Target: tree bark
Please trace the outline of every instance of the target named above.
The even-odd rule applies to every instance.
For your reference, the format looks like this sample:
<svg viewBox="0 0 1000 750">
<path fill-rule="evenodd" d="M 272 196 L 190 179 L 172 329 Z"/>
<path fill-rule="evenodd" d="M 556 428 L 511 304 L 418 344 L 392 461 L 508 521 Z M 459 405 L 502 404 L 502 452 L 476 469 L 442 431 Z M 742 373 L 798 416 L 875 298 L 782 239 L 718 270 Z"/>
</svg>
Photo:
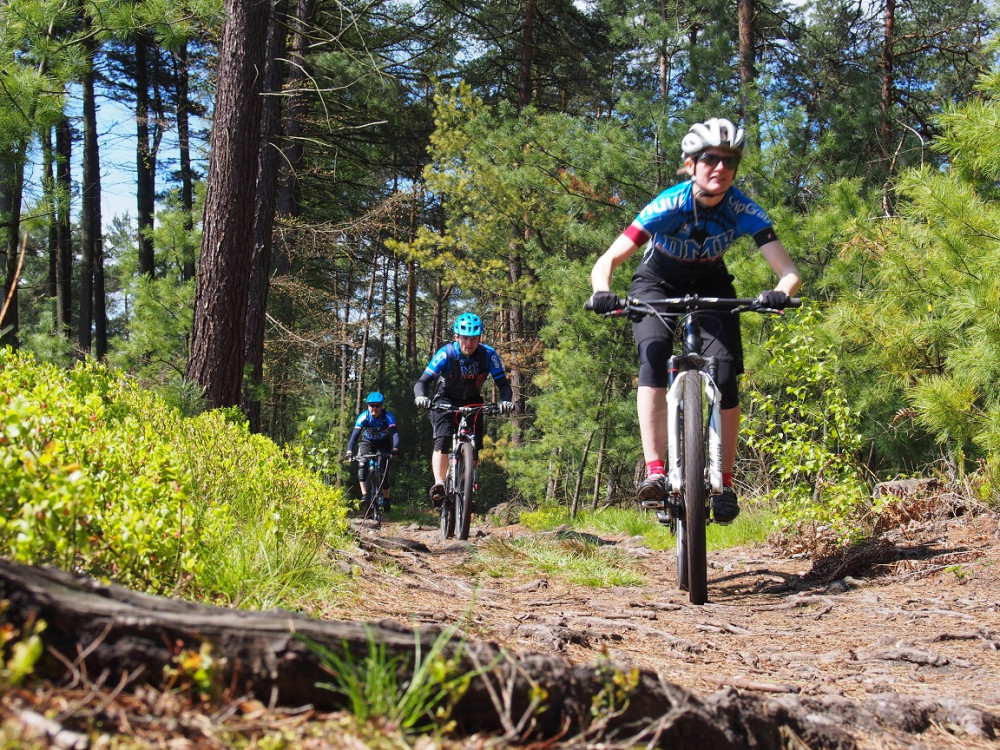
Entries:
<svg viewBox="0 0 1000 750">
<path fill-rule="evenodd" d="M 281 188 L 278 195 L 277 212 L 280 217 L 295 218 L 301 214 L 301 195 L 299 173 L 302 167 L 304 153 L 302 140 L 309 104 L 305 94 L 301 93 L 307 78 L 306 57 L 309 47 L 308 27 L 315 11 L 315 0 L 297 0 L 292 26 L 293 34 L 290 46 L 287 87 L 290 93 L 285 107 L 284 126 L 284 156 L 281 169 Z M 284 271 L 279 263 L 279 273 Z"/>
<path fill-rule="evenodd" d="M 79 279 L 78 347 L 82 354 L 91 353 L 94 321 L 94 264 L 99 245 L 102 241 L 101 216 L 101 190 L 95 90 L 95 75 L 92 68 L 83 76 L 83 146 L 81 194 L 82 198 L 81 215 L 81 261 Z M 92 45 L 88 50 L 92 64 L 94 51 Z"/>
<path fill-rule="evenodd" d="M 150 36 L 141 31 L 137 31 L 134 38 L 135 52 L 136 124 L 137 206 L 138 241 L 138 258 L 137 271 L 140 276 L 155 277 L 155 260 L 152 234 L 155 202 L 155 159 L 150 140 L 149 64 Z"/>
<path fill-rule="evenodd" d="M 57 322 L 67 339 L 72 341 L 72 232 L 70 210 L 70 197 L 72 192 L 71 173 L 72 140 L 69 119 L 64 117 L 56 126 L 56 180 L 58 198 L 56 208 L 56 316 Z"/>
<path fill-rule="evenodd" d="M 881 98 L 882 121 L 881 126 L 882 158 L 886 181 L 883 193 L 883 208 L 885 216 L 890 216 L 892 212 L 889 179 L 892 156 L 892 124 L 891 119 L 894 100 L 894 54 L 895 32 L 895 16 L 896 0 L 886 0 L 884 23 L 885 31 L 883 45 L 882 65 L 883 71 Z"/>
<path fill-rule="evenodd" d="M 189 98 L 189 68 L 187 42 L 174 53 L 175 66 L 174 75 L 175 86 L 179 168 L 181 207 L 184 214 L 184 233 L 189 236 L 193 229 L 193 194 L 194 176 L 191 163 L 190 140 L 190 114 L 191 104 Z M 184 282 L 194 279 L 196 274 L 196 265 L 193 248 L 186 244 L 182 262 L 181 277 Z"/>
<path fill-rule="evenodd" d="M 238 406 L 243 374 L 250 257 L 252 251 L 258 151 L 260 140 L 261 94 L 270 6 L 268 0 L 226 0 L 227 14 L 220 51 L 215 116 L 212 131 L 201 258 L 197 286 L 191 348 L 186 377 L 199 385 L 210 407 Z"/>
<path fill-rule="evenodd" d="M 521 55 L 518 82 L 518 109 L 521 110 L 530 104 L 532 97 L 532 69 L 534 54 L 534 26 L 536 7 L 534 0 L 528 0 L 525 6 L 524 26 L 522 34 Z"/>
<path fill-rule="evenodd" d="M 249 388 L 242 389 L 241 407 L 249 422 L 250 431 L 259 432 L 261 425 L 261 404 L 260 395 L 264 370 L 263 364 L 265 329 L 277 191 L 278 157 L 281 117 L 281 91 L 282 70 L 279 62 L 285 55 L 285 31 L 287 23 L 284 0 L 272 1 L 272 17 L 268 32 L 266 64 L 264 70 L 264 88 L 267 93 L 262 112 L 254 229 L 250 275 L 245 343 L 245 357 L 249 372 Z"/>
<path fill-rule="evenodd" d="M 741 86 L 741 116 L 745 128 L 749 131 L 756 132 L 756 123 L 750 103 L 749 96 L 756 80 L 755 57 L 755 36 L 753 26 L 755 10 L 754 0 L 737 0 L 738 18 L 739 53 L 739 62 Z"/>
</svg>

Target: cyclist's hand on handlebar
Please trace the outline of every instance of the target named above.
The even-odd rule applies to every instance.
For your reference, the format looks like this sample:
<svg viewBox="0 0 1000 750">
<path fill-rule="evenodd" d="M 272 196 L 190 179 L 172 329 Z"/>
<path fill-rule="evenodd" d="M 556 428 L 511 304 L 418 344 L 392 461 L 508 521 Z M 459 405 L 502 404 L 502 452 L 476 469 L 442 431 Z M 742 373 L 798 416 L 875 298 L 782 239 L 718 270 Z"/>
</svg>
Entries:
<svg viewBox="0 0 1000 750">
<path fill-rule="evenodd" d="M 788 304 L 790 300 L 789 295 L 783 291 L 776 289 L 763 291 L 758 297 L 757 301 L 761 307 L 780 310 L 785 308 Z"/>
<path fill-rule="evenodd" d="M 624 301 L 610 291 L 598 291 L 593 293 L 584 306 L 587 309 L 602 315 L 619 310 L 625 306 Z"/>
<path fill-rule="evenodd" d="M 399 452 L 398 449 L 392 449 L 390 455 L 393 459 L 394 458 L 398 457 Z"/>
<path fill-rule="evenodd" d="M 354 460 L 354 455 L 352 451 L 347 451 L 345 454 L 344 459 L 345 461 L 350 462 Z"/>
<path fill-rule="evenodd" d="M 501 401 L 499 407 L 500 413 L 504 414 L 513 413 L 515 409 L 515 403 L 508 401 Z"/>
<path fill-rule="evenodd" d="M 414 401 L 415 406 L 420 409 L 430 409 L 431 405 L 431 398 L 424 396 L 417 396 Z"/>
</svg>

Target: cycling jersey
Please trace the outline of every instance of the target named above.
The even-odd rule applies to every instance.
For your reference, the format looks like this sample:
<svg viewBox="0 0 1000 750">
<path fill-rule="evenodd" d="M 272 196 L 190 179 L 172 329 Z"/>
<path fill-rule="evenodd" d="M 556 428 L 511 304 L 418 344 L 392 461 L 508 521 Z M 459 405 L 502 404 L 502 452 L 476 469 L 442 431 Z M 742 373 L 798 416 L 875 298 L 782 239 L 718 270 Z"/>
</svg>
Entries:
<svg viewBox="0 0 1000 750">
<path fill-rule="evenodd" d="M 392 449 L 398 450 L 399 444 L 399 436 L 395 419 L 392 413 L 383 408 L 378 416 L 373 415 L 367 410 L 358 415 L 348 443 L 348 451 L 353 452 L 359 437 L 363 434 L 363 441 L 370 443 L 381 443 L 391 437 L 392 441 Z"/>
<path fill-rule="evenodd" d="M 763 209 L 735 187 L 730 187 L 722 201 L 716 206 L 707 208 L 696 204 L 693 193 L 693 182 L 689 180 L 665 190 L 640 212 L 635 222 L 643 227 L 649 239 L 641 262 L 653 267 L 660 274 L 677 282 L 694 281 L 724 271 L 723 255 L 735 240 L 745 235 L 752 235 L 758 247 L 776 239 L 771 220 Z M 648 238 L 632 238 L 638 245 Z"/>
<path fill-rule="evenodd" d="M 464 405 L 472 402 L 481 401 L 480 390 L 487 377 L 492 376 L 500 391 L 500 401 L 509 401 L 512 397 L 512 391 L 497 351 L 490 346 L 480 343 L 470 357 L 461 352 L 459 342 L 455 341 L 439 349 L 429 362 L 414 389 L 415 395 L 420 396 L 426 395 L 425 387 L 432 380 L 437 380 L 434 396 L 441 396 L 456 405 Z"/>
</svg>

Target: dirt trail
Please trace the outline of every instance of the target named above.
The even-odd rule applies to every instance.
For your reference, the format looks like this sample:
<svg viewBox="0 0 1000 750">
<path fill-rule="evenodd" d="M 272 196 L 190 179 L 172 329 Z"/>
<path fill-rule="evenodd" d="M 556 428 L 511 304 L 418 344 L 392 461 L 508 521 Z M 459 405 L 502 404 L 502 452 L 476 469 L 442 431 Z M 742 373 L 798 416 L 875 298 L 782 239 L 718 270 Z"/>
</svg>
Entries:
<svg viewBox="0 0 1000 750">
<path fill-rule="evenodd" d="M 999 531 L 996 516 L 979 515 L 912 523 L 885 536 L 879 543 L 848 558 L 820 561 L 785 555 L 767 545 L 709 553 L 709 604 L 694 607 L 676 587 L 674 551 L 651 551 L 635 539 L 601 536 L 641 561 L 649 580 L 641 587 L 598 589 L 573 586 L 555 578 L 476 579 L 467 563 L 477 547 L 495 539 L 532 534 L 525 527 L 476 525 L 470 542 L 441 542 L 438 529 L 387 523 L 381 530 L 364 529 L 363 595 L 327 613 L 327 617 L 418 624 L 457 624 L 474 638 L 494 641 L 516 652 L 558 653 L 578 664 L 609 657 L 653 670 L 705 700 L 738 691 L 806 706 L 818 720 L 849 727 L 861 748 L 1000 748 L 1000 616 Z"/>
</svg>

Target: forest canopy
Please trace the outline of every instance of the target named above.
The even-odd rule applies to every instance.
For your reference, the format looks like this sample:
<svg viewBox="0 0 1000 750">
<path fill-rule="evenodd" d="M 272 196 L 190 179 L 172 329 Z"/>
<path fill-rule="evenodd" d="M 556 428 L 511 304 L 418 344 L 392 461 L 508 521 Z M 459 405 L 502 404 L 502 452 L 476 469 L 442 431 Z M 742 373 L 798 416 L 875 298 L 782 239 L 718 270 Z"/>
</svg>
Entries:
<svg viewBox="0 0 1000 750">
<path fill-rule="evenodd" d="M 740 122 L 750 134 L 737 185 L 767 210 L 803 277 L 804 309 L 778 320 L 747 320 L 740 481 L 747 496 L 795 498 L 798 486 L 835 497 L 863 495 L 874 480 L 932 471 L 975 477 L 977 492 L 995 504 L 1000 480 L 1000 293 L 997 270 L 1000 75 L 996 66 L 996 6 L 982 3 L 712 3 L 698 7 L 615 1 L 486 3 L 462 10 L 446 3 L 231 0 L 226 3 L 92 0 L 69 6 L 38 0 L 9 0 L 0 19 L 0 215 L 6 259 L 1 343 L 67 369 L 78 360 L 103 360 L 191 416 L 206 409 L 238 407 L 251 431 L 311 452 L 313 466 L 335 483 L 347 479 L 339 454 L 366 392 L 381 390 L 399 420 L 404 449 L 401 492 L 422 497 L 430 442 L 423 416 L 412 406 L 412 385 L 461 312 L 475 310 L 508 369 L 517 407 L 514 420 L 490 425 L 488 498 L 595 505 L 628 499 L 640 454 L 634 404 L 636 357 L 627 327 L 584 312 L 592 264 L 651 197 L 678 181 L 679 140 L 691 123 L 717 114 Z M 101 188 L 111 169 L 110 101 L 130 112 L 134 215 L 102 216 Z M 752 297 L 775 282 L 751 244 L 739 243 L 726 256 L 740 293 Z M 801 463 L 781 467 L 791 445 Z"/>
</svg>

